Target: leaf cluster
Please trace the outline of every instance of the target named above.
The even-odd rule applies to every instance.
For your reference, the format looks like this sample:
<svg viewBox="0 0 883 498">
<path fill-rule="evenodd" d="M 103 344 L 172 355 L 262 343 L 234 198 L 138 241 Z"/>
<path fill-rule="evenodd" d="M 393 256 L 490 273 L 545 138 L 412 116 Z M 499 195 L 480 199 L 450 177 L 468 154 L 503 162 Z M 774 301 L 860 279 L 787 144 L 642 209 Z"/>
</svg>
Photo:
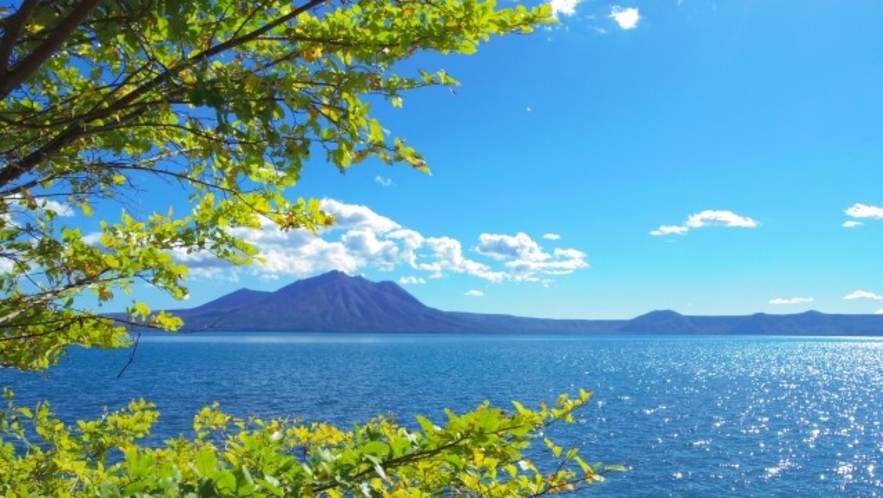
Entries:
<svg viewBox="0 0 883 498">
<path fill-rule="evenodd" d="M 386 130 L 372 112 L 377 105 L 403 106 L 405 93 L 425 87 L 458 84 L 445 70 L 402 70 L 402 62 L 426 52 L 470 54 L 493 35 L 524 33 L 553 20 L 549 6 L 500 8 L 491 0 L 24 0 L 11 7 L 0 6 L 0 368 L 35 370 L 50 368 L 69 345 L 110 348 L 130 344 L 129 325 L 175 330 L 181 320 L 133 300 L 124 314 L 104 315 L 80 304 L 88 294 L 101 306 L 131 292 L 135 285 L 148 284 L 181 299 L 186 295 L 187 257 L 213 258 L 239 265 L 261 261 L 243 233 L 269 224 L 314 232 L 335 222 L 315 200 L 292 197 L 304 166 L 319 161 L 343 171 L 368 159 L 428 171 L 426 160 L 404 139 Z M 168 440 L 159 448 L 142 444 L 160 414 L 143 399 L 98 419 L 67 424 L 43 402 L 32 409 L 16 405 L 6 390 L 7 404 L 0 412 L 0 492 L 6 496 L 398 496 L 534 496 L 575 490 L 618 468 L 586 463 L 575 449 L 565 450 L 541 434 L 554 422 L 572 422 L 572 413 L 590 399 L 586 392 L 534 410 L 515 403 L 513 412 L 484 404 L 465 414 L 448 413 L 440 427 L 422 416 L 412 428 L 381 417 L 346 430 L 321 423 L 231 417 L 214 405 L 194 417 L 194 436 Z M 541 436 L 555 466 L 537 466 L 525 450 Z M 140 199 L 160 195 L 169 207 L 143 209 Z"/>
<path fill-rule="evenodd" d="M 560 397 L 556 406 L 528 409 L 516 402 L 509 412 L 485 403 L 462 415 L 447 410 L 447 420 L 441 427 L 421 416 L 414 427 L 401 426 L 392 419 L 380 417 L 346 431 L 324 423 L 304 424 L 292 419 L 239 419 L 222 412 L 217 405 L 204 409 L 193 418 L 195 437 L 171 439 L 158 449 L 137 445 L 138 440 L 148 434 L 158 415 L 153 406 L 143 401 L 132 402 L 125 410 L 105 414 L 101 419 L 68 425 L 57 419 L 45 402 L 33 410 L 15 405 L 7 392 L 8 405 L 0 414 L 0 492 L 17 496 L 321 496 L 411 497 L 434 496 L 483 496 L 492 497 L 535 496 L 572 491 L 605 479 L 603 474 L 623 468 L 586 463 L 575 448 L 565 451 L 543 435 L 555 468 L 542 470 L 524 453 L 533 441 L 557 422 L 572 422 L 572 413 L 589 401 L 590 393 L 581 390 L 577 398 Z"/>
<path fill-rule="evenodd" d="M 498 8 L 493 0 L 192 0 L 24 0 L 15 7 L 0 9 L 0 366 L 33 369 L 48 368 L 68 345 L 115 347 L 126 343 L 125 323 L 174 330 L 181 321 L 152 311 L 146 303 L 132 300 L 127 312 L 109 319 L 83 307 L 83 295 L 100 304 L 119 301 L 138 283 L 156 287 L 179 299 L 186 296 L 187 256 L 244 264 L 261 261 L 243 232 L 273 223 L 283 230 L 318 230 L 334 222 L 315 201 L 290 195 L 306 164 L 320 161 L 343 171 L 370 158 L 387 164 L 400 163 L 428 172 L 426 161 L 415 149 L 383 127 L 371 110 L 378 105 L 402 106 L 404 93 L 423 87 L 458 84 L 445 70 L 401 70 L 401 62 L 425 52 L 470 54 L 490 36 L 526 32 L 552 19 L 549 6 Z M 160 194 L 169 208 L 143 209 L 140 197 Z"/>
</svg>

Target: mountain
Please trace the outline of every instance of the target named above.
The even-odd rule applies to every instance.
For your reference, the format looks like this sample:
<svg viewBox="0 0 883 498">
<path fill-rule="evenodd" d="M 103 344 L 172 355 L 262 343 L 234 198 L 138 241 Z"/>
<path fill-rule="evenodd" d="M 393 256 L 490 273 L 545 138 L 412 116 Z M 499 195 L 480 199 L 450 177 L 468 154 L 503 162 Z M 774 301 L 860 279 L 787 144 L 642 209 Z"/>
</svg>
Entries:
<svg viewBox="0 0 883 498">
<path fill-rule="evenodd" d="M 203 311 L 207 312 L 218 311 L 224 311 L 241 307 L 248 306 L 265 298 L 272 294 L 271 292 L 249 290 L 251 289 L 242 288 L 215 300 L 192 309 L 192 311 Z"/>
<path fill-rule="evenodd" d="M 634 334 L 639 333 L 689 334 L 703 333 L 700 329 L 695 325 L 689 317 L 680 314 L 671 310 L 658 310 L 639 316 L 628 321 L 617 329 L 618 332 Z"/>
<path fill-rule="evenodd" d="M 599 334 L 675 334 L 768 335 L 822 335 L 883 336 L 883 315 L 850 315 L 826 314 L 815 311 L 786 315 L 757 314 L 742 316 L 686 316 L 670 310 L 653 311 L 629 320 L 604 320 L 544 319 L 495 314 L 484 314 L 442 311 L 425 305 L 393 282 L 374 282 L 337 271 L 294 282 L 274 292 L 240 289 L 196 308 L 173 311 L 184 319 L 186 331 L 268 331 L 349 332 L 465 333 Z"/>
<path fill-rule="evenodd" d="M 184 319 L 186 330 L 322 331 L 335 332 L 463 332 L 469 330 L 468 323 L 456 316 L 424 305 L 396 284 L 392 282 L 373 283 L 361 277 L 351 277 L 339 271 L 333 271 L 319 276 L 298 281 L 271 293 L 263 293 L 242 289 L 197 308 L 175 312 Z"/>
</svg>

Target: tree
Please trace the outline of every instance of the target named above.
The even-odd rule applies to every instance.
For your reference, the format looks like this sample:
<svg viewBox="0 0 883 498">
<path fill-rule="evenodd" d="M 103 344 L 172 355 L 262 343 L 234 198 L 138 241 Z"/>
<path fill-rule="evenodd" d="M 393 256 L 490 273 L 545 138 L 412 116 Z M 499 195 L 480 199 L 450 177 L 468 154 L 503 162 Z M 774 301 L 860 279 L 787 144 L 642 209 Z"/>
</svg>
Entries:
<svg viewBox="0 0 883 498">
<path fill-rule="evenodd" d="M 130 291 L 135 283 L 143 282 L 184 298 L 187 269 L 175 256 L 202 251 L 238 265 L 259 260 L 254 248 L 236 235 L 236 228 L 257 227 L 267 219 L 283 230 L 317 228 L 334 223 L 315 200 L 289 198 L 303 167 L 316 155 L 343 171 L 371 157 L 427 171 L 423 158 L 400 138 L 389 135 L 371 113 L 372 106 L 387 102 L 400 107 L 403 92 L 427 86 L 458 84 L 443 70 L 398 74 L 398 63 L 422 52 L 470 54 L 492 35 L 524 33 L 552 20 L 549 7 L 496 9 L 493 0 L 261 0 L 25 0 L 0 8 L 0 308 L 0 367 L 45 370 L 71 345 L 109 348 L 130 344 L 129 324 L 174 330 L 181 320 L 133 300 L 124 317 L 109 317 L 79 304 L 89 292 L 102 304 Z M 130 470 L 137 466 L 128 458 L 166 458 L 136 451 L 133 441 L 153 414 L 148 405 L 134 405 L 132 412 L 82 426 L 78 438 L 94 430 L 121 452 Z M 142 213 L 131 207 L 131 195 L 154 188 L 162 180 L 166 194 L 190 201 L 188 211 Z M 21 419 L 33 418 L 39 433 L 51 443 L 68 429 L 45 426 L 53 416 L 44 405 L 34 412 L 11 405 L 3 414 L 0 431 L 15 434 Z M 417 446 L 399 448 L 389 441 L 390 451 L 363 452 L 376 477 L 383 479 L 386 459 L 409 458 Z M 87 218 L 112 207 L 120 212 L 119 218 L 94 220 L 98 234 L 87 236 L 68 217 Z M 176 458 L 193 455 L 198 467 L 206 441 L 199 438 L 170 447 Z M 262 437 L 276 421 L 250 428 L 241 420 L 239 436 Z M 105 466 L 92 445 L 79 444 L 91 447 L 71 460 Z M 367 436 L 356 433 L 328 438 L 347 449 Z M 387 438 L 398 430 L 381 421 L 365 426 Z M 434 434 L 426 429 L 418 447 L 428 455 L 439 455 L 439 447 L 423 446 Z M 8 465 L 16 453 L 8 442 L 2 451 Z M 566 415 L 542 414 L 540 425 Z M 486 418 L 488 406 L 469 415 Z M 494 411 L 501 420 L 518 419 Z M 28 446 L 37 455 L 41 446 Z"/>
</svg>

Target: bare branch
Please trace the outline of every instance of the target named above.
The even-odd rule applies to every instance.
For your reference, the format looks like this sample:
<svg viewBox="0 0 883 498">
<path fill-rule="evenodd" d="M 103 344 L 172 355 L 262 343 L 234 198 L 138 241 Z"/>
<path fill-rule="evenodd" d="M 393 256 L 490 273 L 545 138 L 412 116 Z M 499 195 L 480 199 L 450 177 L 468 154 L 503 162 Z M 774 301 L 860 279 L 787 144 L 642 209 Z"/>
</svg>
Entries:
<svg viewBox="0 0 883 498">
<path fill-rule="evenodd" d="M 130 365 L 133 363 L 138 346 L 140 344 L 141 332 L 139 331 L 134 341 L 134 343 L 127 362 L 122 368 L 117 375 L 117 378 L 121 378 Z"/>
</svg>

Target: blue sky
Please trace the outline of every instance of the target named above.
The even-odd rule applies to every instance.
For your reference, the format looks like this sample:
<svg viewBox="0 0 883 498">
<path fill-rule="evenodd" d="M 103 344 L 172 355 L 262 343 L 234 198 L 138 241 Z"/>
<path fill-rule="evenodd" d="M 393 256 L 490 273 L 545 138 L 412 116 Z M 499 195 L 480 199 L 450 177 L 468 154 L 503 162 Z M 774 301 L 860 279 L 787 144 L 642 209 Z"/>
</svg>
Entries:
<svg viewBox="0 0 883 498">
<path fill-rule="evenodd" d="M 321 198 L 340 224 L 316 238 L 298 232 L 281 234 L 270 228 L 245 234 L 263 250 L 267 264 L 235 270 L 192 258 L 191 305 L 198 305 L 241 287 L 268 290 L 336 268 L 374 280 L 395 280 L 426 304 L 442 309 L 562 318 L 628 318 L 659 308 L 690 314 L 792 313 L 813 309 L 835 313 L 883 313 L 883 61 L 883 3 L 872 1 L 822 2 L 712 2 L 701 0 L 636 1 L 619 5 L 600 1 L 552 0 L 561 24 L 530 35 L 495 39 L 470 57 L 421 56 L 412 64 L 429 69 L 444 68 L 463 83 L 454 93 L 442 87 L 406 94 L 403 109 L 376 108 L 385 126 L 422 152 L 433 170 L 431 177 L 401 166 L 364 163 L 344 175 L 318 161 L 308 166 L 294 194 Z M 157 306 L 177 306 L 154 292 L 143 292 Z"/>
</svg>

